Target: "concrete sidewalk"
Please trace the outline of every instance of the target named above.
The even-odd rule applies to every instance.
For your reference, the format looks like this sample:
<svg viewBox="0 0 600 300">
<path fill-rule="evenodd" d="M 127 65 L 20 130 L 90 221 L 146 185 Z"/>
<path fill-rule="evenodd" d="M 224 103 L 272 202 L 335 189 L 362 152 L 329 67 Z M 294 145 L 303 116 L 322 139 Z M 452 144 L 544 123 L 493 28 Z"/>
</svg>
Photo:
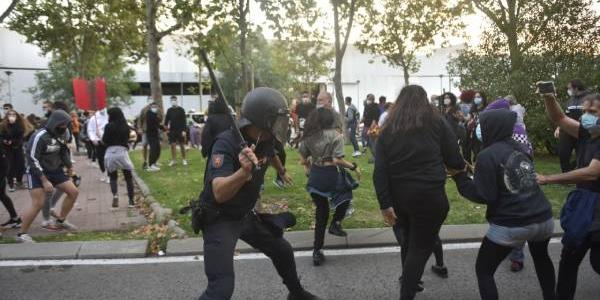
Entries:
<svg viewBox="0 0 600 300">
<path fill-rule="evenodd" d="M 79 231 L 102 231 L 125 230 L 143 225 L 147 223 L 145 218 L 137 208 L 131 209 L 127 208 L 128 200 L 126 192 L 126 188 L 121 173 L 119 176 L 119 208 L 112 208 L 112 195 L 108 184 L 99 180 L 101 173 L 96 163 L 91 164 L 86 156 L 75 155 L 75 170 L 82 178 L 79 197 L 67 220 L 79 228 Z M 20 216 L 24 210 L 30 206 L 31 200 L 28 190 L 22 189 L 8 194 L 15 206 L 17 212 Z M 50 232 L 41 228 L 42 216 L 41 211 L 33 223 L 29 233 L 35 240 L 35 236 L 52 234 L 55 232 Z M 2 208 L 0 211 L 0 220 L 2 223 L 10 218 L 6 210 Z M 11 229 L 3 232 L 3 236 L 14 236 L 18 233 L 18 229 Z M 61 200 L 56 206 L 56 210 L 60 210 Z"/>
</svg>

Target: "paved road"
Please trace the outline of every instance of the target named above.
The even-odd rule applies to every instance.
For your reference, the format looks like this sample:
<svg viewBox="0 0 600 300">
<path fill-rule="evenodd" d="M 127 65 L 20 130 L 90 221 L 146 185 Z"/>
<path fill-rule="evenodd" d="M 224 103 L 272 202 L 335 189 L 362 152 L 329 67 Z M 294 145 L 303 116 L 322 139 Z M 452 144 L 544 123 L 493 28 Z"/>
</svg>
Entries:
<svg viewBox="0 0 600 300">
<path fill-rule="evenodd" d="M 4 267 L 0 269 L 0 299 L 61 299 L 197 299 L 206 283 L 201 262 L 173 263 L 129 265 L 40 267 Z M 397 282 L 399 270 L 399 255 L 392 253 L 329 256 L 326 266 L 316 268 L 311 265 L 309 257 L 297 257 L 298 269 L 305 287 L 326 299 L 399 299 L 399 289 Z M 449 280 L 436 278 L 427 270 L 424 276 L 426 290 L 416 299 L 478 299 L 473 263 L 478 249 L 445 250 L 447 263 L 451 271 Z M 285 299 L 287 294 L 269 261 L 264 259 L 236 260 L 237 279 L 234 299 Z M 524 271 L 517 274 L 509 273 L 507 264 L 502 265 L 496 276 L 502 299 L 542 299 L 530 259 Z M 581 268 L 577 299 L 600 299 L 600 277 L 592 271 L 587 258 Z M 551 244 L 552 257 L 558 258 L 560 244 Z"/>
</svg>

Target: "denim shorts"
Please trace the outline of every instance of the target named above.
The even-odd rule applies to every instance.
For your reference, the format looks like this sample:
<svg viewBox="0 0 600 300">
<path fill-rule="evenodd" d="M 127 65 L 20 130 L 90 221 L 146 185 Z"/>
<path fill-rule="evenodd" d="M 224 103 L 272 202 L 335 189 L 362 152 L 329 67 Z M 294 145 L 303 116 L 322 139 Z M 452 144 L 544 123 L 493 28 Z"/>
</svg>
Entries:
<svg viewBox="0 0 600 300">
<path fill-rule="evenodd" d="M 550 238 L 552 236 L 554 228 L 554 219 L 549 219 L 543 222 L 520 227 L 507 227 L 498 225 L 491 223 L 486 236 L 490 240 L 495 243 L 503 246 L 514 247 L 523 247 L 526 241 L 530 241 L 534 242 L 543 241 Z"/>
</svg>

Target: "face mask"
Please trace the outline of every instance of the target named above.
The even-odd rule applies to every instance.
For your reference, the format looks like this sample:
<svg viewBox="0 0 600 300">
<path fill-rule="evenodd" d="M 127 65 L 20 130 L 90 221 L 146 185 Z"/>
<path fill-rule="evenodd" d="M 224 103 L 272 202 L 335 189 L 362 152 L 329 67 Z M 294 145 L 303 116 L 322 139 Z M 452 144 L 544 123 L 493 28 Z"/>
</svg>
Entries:
<svg viewBox="0 0 600 300">
<path fill-rule="evenodd" d="M 567 93 L 569 96 L 573 96 L 574 93 L 573 92 L 570 88 L 569 90 L 568 88 Z"/>
<path fill-rule="evenodd" d="M 309 102 L 309 98 L 303 98 L 302 102 L 303 101 L 305 103 Z"/>
<path fill-rule="evenodd" d="M 451 100 L 449 99 L 444 99 L 444 105 L 448 106 L 449 105 L 451 104 Z"/>
<path fill-rule="evenodd" d="M 324 107 L 322 104 L 318 103 L 316 106 L 317 109 Z"/>
<path fill-rule="evenodd" d="M 67 128 L 65 127 L 56 127 L 55 129 L 55 133 L 59 135 L 63 135 L 66 131 Z"/>
<path fill-rule="evenodd" d="M 481 105 L 482 101 L 482 98 L 478 97 L 474 99 L 474 103 L 477 105 Z"/>
<path fill-rule="evenodd" d="M 16 121 L 16 116 L 10 116 L 9 115 L 8 120 L 10 123 L 15 123 Z"/>
<path fill-rule="evenodd" d="M 158 112 L 158 108 L 151 108 L 151 110 L 153 113 L 157 113 Z"/>
<path fill-rule="evenodd" d="M 478 124 L 475 131 L 476 136 L 479 141 L 483 142 L 482 137 L 481 126 L 482 125 Z"/>
<path fill-rule="evenodd" d="M 177 101 L 172 101 L 171 103 L 173 107 L 177 106 Z"/>
<path fill-rule="evenodd" d="M 584 113 L 581 118 L 581 124 L 583 127 L 586 130 L 596 125 L 599 118 L 599 117 L 593 114 L 589 113 Z"/>
</svg>

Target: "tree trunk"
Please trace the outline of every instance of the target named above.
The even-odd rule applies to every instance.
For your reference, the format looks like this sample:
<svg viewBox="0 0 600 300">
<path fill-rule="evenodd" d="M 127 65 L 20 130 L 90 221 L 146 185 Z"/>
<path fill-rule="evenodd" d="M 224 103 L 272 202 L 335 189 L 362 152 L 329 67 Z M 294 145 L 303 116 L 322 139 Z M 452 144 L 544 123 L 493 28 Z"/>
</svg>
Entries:
<svg viewBox="0 0 600 300">
<path fill-rule="evenodd" d="M 157 103 L 160 109 L 163 110 L 161 81 L 160 76 L 160 65 L 159 46 L 160 40 L 156 26 L 156 12 L 157 8 L 155 6 L 154 0 L 146 0 L 146 37 L 148 57 L 150 77 L 151 97 L 152 95 L 153 102 Z"/>
<path fill-rule="evenodd" d="M 339 19 L 339 3 L 336 1 L 332 1 L 334 14 L 334 19 L 335 49 L 335 72 L 333 78 L 335 94 L 338 104 L 339 110 L 341 114 L 345 114 L 345 105 L 343 96 L 342 85 L 342 80 L 341 76 L 342 70 L 342 64 L 344 53 L 341 46 L 341 41 Z"/>
</svg>

